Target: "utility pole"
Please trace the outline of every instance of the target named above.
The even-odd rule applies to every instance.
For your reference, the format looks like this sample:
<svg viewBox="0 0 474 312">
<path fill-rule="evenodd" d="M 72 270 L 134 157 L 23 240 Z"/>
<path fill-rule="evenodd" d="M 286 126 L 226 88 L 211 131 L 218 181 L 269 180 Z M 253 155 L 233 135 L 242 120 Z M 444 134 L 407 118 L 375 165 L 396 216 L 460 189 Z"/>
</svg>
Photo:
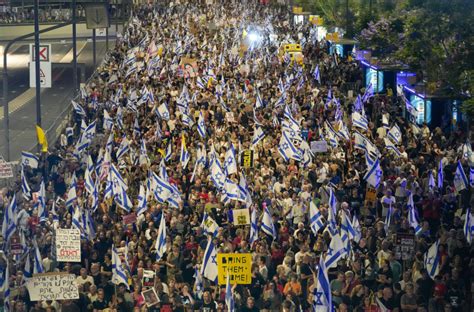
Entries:
<svg viewBox="0 0 474 312">
<path fill-rule="evenodd" d="M 40 70 L 40 60 L 39 55 L 40 53 L 39 23 L 39 0 L 35 0 L 34 5 L 34 18 L 35 40 L 35 49 L 34 53 L 35 59 L 35 74 L 36 108 L 36 124 L 41 128 L 41 99 L 40 97 L 41 93 Z"/>
</svg>

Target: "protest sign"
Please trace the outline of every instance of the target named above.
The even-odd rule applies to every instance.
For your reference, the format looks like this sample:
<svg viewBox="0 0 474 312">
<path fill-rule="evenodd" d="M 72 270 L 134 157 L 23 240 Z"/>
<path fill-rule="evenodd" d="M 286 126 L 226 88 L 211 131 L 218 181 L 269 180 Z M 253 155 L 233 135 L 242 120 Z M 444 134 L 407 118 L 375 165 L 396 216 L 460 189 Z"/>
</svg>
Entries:
<svg viewBox="0 0 474 312">
<path fill-rule="evenodd" d="M 365 200 L 369 202 L 375 202 L 376 200 L 376 190 L 374 188 L 370 187 L 368 187 L 366 191 Z"/>
<path fill-rule="evenodd" d="M 81 262 L 81 250 L 80 231 L 77 229 L 56 229 L 56 253 L 58 262 Z"/>
<path fill-rule="evenodd" d="M 40 274 L 36 274 L 25 283 L 28 290 L 31 301 L 58 300 L 78 299 L 79 297 L 78 287 L 75 275 L 67 273 L 44 273 Z"/>
<path fill-rule="evenodd" d="M 154 286 L 155 272 L 151 270 L 143 270 L 143 274 L 142 283 L 143 287 L 152 287 Z"/>
<path fill-rule="evenodd" d="M 397 233 L 396 239 L 395 252 L 395 258 L 399 260 L 410 260 L 414 258 L 415 256 L 415 237 L 413 234 L 401 233 Z"/>
<path fill-rule="evenodd" d="M 155 305 L 159 303 L 160 301 L 158 296 L 154 288 L 150 288 L 142 292 L 142 295 L 145 301 L 147 307 L 150 307 Z"/>
<path fill-rule="evenodd" d="M 253 150 L 245 150 L 242 152 L 241 159 L 241 166 L 245 168 L 250 168 L 254 166 L 254 154 Z"/>
<path fill-rule="evenodd" d="M 180 68 L 180 76 L 184 76 L 184 78 L 196 77 L 198 74 L 198 69 L 197 60 L 193 58 L 182 57 L 179 64 Z"/>
<path fill-rule="evenodd" d="M 218 281 L 219 285 L 225 285 L 227 280 L 227 275 L 230 274 L 230 284 L 251 284 L 251 274 L 252 258 L 250 253 L 244 253 L 240 254 L 236 253 L 217 253 Z"/>
<path fill-rule="evenodd" d="M 248 209 L 233 209 L 233 224 L 236 225 L 246 225 L 250 224 L 250 220 L 249 211 Z"/>
<path fill-rule="evenodd" d="M 310 144 L 310 148 L 313 153 L 324 153 L 328 151 L 328 149 L 327 142 L 322 140 L 323 141 L 312 141 Z"/>
<path fill-rule="evenodd" d="M 6 162 L 3 158 L 4 157 L 0 156 L 0 178 L 12 178 L 13 176 L 13 171 L 11 163 Z"/>
<path fill-rule="evenodd" d="M 137 217 L 135 213 L 130 213 L 132 214 L 124 215 L 123 218 L 123 223 L 126 225 L 135 223 L 137 221 Z"/>
</svg>

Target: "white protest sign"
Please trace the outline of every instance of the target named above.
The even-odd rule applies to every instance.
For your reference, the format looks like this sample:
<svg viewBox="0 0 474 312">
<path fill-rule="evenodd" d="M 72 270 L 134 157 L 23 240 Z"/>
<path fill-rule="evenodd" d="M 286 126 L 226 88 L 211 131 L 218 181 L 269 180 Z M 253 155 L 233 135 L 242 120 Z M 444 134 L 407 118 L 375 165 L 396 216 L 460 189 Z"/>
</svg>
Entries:
<svg viewBox="0 0 474 312">
<path fill-rule="evenodd" d="M 56 229 L 56 253 L 58 262 L 81 262 L 81 250 L 80 231 L 77 229 Z"/>
<path fill-rule="evenodd" d="M 312 141 L 310 147 L 311 151 L 314 153 L 323 153 L 328 151 L 327 141 Z"/>
<path fill-rule="evenodd" d="M 11 163 L 6 162 L 3 158 L 4 157 L 0 156 L 0 178 L 12 178 L 13 176 L 13 171 Z"/>
<path fill-rule="evenodd" d="M 78 286 L 76 281 L 76 277 L 74 274 L 62 273 L 45 273 L 41 274 L 37 274 L 28 280 L 26 284 L 30 297 L 31 301 L 58 300 L 78 299 L 79 297 Z"/>
</svg>

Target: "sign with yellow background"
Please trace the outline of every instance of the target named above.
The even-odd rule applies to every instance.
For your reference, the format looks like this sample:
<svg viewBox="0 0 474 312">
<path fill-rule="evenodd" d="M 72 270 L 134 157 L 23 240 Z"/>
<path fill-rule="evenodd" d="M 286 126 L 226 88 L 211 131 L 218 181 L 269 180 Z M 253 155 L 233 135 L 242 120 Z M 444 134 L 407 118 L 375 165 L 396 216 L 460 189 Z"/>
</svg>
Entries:
<svg viewBox="0 0 474 312">
<path fill-rule="evenodd" d="M 230 275 L 230 285 L 239 284 L 251 284 L 251 274 L 252 258 L 250 253 L 218 253 L 217 256 L 218 278 L 218 285 L 225 285 L 227 281 L 227 275 Z"/>
</svg>

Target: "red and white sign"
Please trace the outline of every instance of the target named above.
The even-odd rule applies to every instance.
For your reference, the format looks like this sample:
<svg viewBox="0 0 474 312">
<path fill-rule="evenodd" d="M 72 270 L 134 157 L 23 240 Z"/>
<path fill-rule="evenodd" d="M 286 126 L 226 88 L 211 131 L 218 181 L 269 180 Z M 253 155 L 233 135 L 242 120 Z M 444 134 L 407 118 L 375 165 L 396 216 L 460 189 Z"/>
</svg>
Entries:
<svg viewBox="0 0 474 312">
<path fill-rule="evenodd" d="M 56 254 L 58 262 L 81 262 L 81 244 L 80 231 L 77 229 L 57 229 L 55 243 L 56 241 Z"/>
<path fill-rule="evenodd" d="M 52 83 L 51 48 L 51 44 L 41 44 L 39 49 L 40 71 L 40 88 L 52 88 Z M 36 77 L 35 72 L 36 74 L 35 59 L 36 61 L 35 54 L 35 45 L 30 43 L 30 87 L 35 89 L 36 85 Z"/>
</svg>

